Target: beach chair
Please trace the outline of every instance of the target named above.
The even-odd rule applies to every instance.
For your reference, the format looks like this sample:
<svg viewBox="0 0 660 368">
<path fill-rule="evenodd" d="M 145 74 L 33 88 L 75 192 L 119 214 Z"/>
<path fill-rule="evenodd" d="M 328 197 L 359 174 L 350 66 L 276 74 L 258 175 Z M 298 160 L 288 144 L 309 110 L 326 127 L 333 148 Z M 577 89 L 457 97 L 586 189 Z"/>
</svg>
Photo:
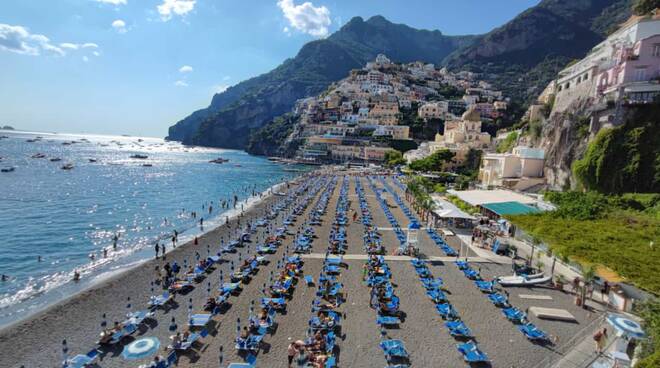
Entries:
<svg viewBox="0 0 660 368">
<path fill-rule="evenodd" d="M 236 338 L 235 349 L 241 351 L 257 351 L 263 338 L 263 335 L 250 335 L 245 339 L 238 337 Z"/>
<path fill-rule="evenodd" d="M 86 367 L 93 364 L 98 357 L 99 353 L 97 349 L 93 349 L 84 355 L 80 354 L 66 360 L 63 365 L 68 368 L 81 368 Z"/>
<path fill-rule="evenodd" d="M 495 306 L 500 307 L 504 307 L 508 306 L 508 302 L 505 296 L 501 294 L 498 293 L 488 294 L 488 298 Z"/>
<path fill-rule="evenodd" d="M 462 261 L 458 260 L 460 261 L 455 261 L 455 263 L 458 267 L 459 269 L 463 270 L 469 267 L 468 262 L 466 261 Z"/>
<path fill-rule="evenodd" d="M 478 280 L 480 277 L 479 272 L 470 268 L 467 268 L 462 270 L 465 276 L 469 279 L 474 280 Z"/>
<path fill-rule="evenodd" d="M 458 316 L 458 314 L 451 304 L 447 303 L 436 304 L 436 309 L 441 316 L 445 319 L 456 319 Z"/>
<path fill-rule="evenodd" d="M 124 338 L 130 335 L 131 335 L 137 331 L 137 325 L 131 323 L 131 324 L 126 325 L 119 331 L 114 333 L 112 337 L 109 342 L 109 344 L 113 345 L 119 342 Z"/>
<path fill-rule="evenodd" d="M 237 291 L 240 287 L 240 283 L 236 282 L 237 283 L 223 283 L 218 289 L 218 290 L 222 295 L 226 295 L 231 294 Z"/>
<path fill-rule="evenodd" d="M 126 314 L 127 319 L 125 320 L 123 324 L 125 325 L 129 324 L 133 324 L 138 325 L 138 326 L 144 322 L 144 320 L 151 318 L 154 316 L 154 312 L 153 312 L 146 310 L 141 310 L 143 311 L 130 312 Z"/>
<path fill-rule="evenodd" d="M 325 368 L 335 368 L 337 367 L 336 358 L 334 355 L 332 355 L 328 357 L 325 363 Z"/>
<path fill-rule="evenodd" d="M 494 290 L 495 282 L 491 281 L 484 281 L 478 280 L 473 282 L 475 283 L 475 284 L 479 290 L 485 293 L 492 293 L 496 290 Z"/>
<path fill-rule="evenodd" d="M 455 337 L 467 338 L 472 337 L 472 333 L 470 329 L 461 321 L 449 321 L 445 322 L 445 326 L 449 329 L 450 334 Z"/>
<path fill-rule="evenodd" d="M 175 350 L 184 351 L 188 350 L 192 348 L 193 344 L 201 338 L 205 337 L 208 335 L 208 331 L 205 329 L 198 333 L 193 332 L 189 335 L 187 340 L 182 342 L 179 346 L 171 346 L 168 348 Z"/>
<path fill-rule="evenodd" d="M 408 358 L 409 355 L 405 349 L 403 342 L 400 340 L 385 340 L 380 342 L 379 346 L 380 346 L 386 356 L 386 359 L 389 361 L 393 360 L 393 358 Z"/>
<path fill-rule="evenodd" d="M 469 363 L 483 363 L 490 362 L 486 354 L 479 350 L 475 343 L 471 342 L 461 344 L 457 345 L 457 349 L 463 356 L 465 361 Z"/>
<path fill-rule="evenodd" d="M 431 289 L 433 290 L 427 290 L 426 293 L 429 298 L 436 304 L 443 303 L 447 301 L 447 299 L 445 293 L 440 290 L 436 289 Z"/>
<path fill-rule="evenodd" d="M 210 321 L 212 316 L 213 315 L 204 313 L 199 313 L 201 314 L 192 314 L 189 319 L 189 326 L 192 327 L 205 327 Z"/>
<path fill-rule="evenodd" d="M 378 325 L 385 326 L 392 326 L 397 325 L 401 323 L 400 319 L 398 317 L 392 316 L 378 315 L 376 322 Z"/>
<path fill-rule="evenodd" d="M 540 342 L 549 341 L 549 340 L 546 334 L 531 323 L 526 323 L 528 324 L 518 326 L 518 329 L 531 341 Z"/>
<path fill-rule="evenodd" d="M 308 286 L 314 286 L 314 280 L 312 276 L 310 275 L 305 275 L 304 278 L 305 281 Z"/>
<path fill-rule="evenodd" d="M 151 296 L 148 304 L 150 308 L 155 309 L 163 306 L 168 303 L 172 300 L 173 295 L 171 294 L 167 291 L 166 291 L 161 295 L 155 296 Z"/>
<path fill-rule="evenodd" d="M 260 306 L 263 308 L 271 308 L 275 310 L 284 310 L 286 307 L 286 302 L 285 298 L 281 297 L 279 298 L 262 298 L 261 301 Z"/>
<path fill-rule="evenodd" d="M 520 310 L 514 307 L 508 307 L 510 308 L 506 308 L 502 309 L 502 312 L 508 320 L 509 320 L 516 323 L 524 323 L 526 319 L 526 315 Z"/>
</svg>

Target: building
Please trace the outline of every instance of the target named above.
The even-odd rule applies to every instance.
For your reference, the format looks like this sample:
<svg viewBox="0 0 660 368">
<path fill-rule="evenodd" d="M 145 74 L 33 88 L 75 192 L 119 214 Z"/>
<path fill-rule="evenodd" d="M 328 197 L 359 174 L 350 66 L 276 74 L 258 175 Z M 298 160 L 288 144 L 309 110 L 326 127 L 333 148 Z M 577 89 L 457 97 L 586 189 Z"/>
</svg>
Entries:
<svg viewBox="0 0 660 368">
<path fill-rule="evenodd" d="M 498 153 L 487 153 L 482 158 L 482 163 L 479 172 L 479 179 L 482 185 L 486 187 L 496 186 L 519 190 L 524 190 L 540 184 L 544 184 L 543 172 L 544 164 L 544 150 L 519 146 L 514 148 L 512 153 L 496 154 Z"/>
<path fill-rule="evenodd" d="M 445 115 L 448 111 L 449 106 L 447 101 L 438 101 L 434 102 L 430 102 L 422 104 L 418 109 L 418 116 L 423 119 L 440 119 L 445 117 Z"/>
<path fill-rule="evenodd" d="M 378 102 L 369 110 L 368 114 L 368 118 L 373 121 L 377 121 L 379 125 L 397 125 L 398 121 L 399 107 L 397 102 Z"/>
<path fill-rule="evenodd" d="M 465 144 L 470 146 L 470 148 L 476 148 L 483 149 L 489 147 L 491 140 L 491 136 L 487 133 L 481 131 L 482 124 L 480 114 L 475 108 L 471 108 L 463 114 L 461 120 L 446 121 L 444 129 L 444 142 L 448 144 Z"/>
<path fill-rule="evenodd" d="M 400 140 L 405 139 L 409 139 L 409 127 L 404 125 L 378 125 L 372 136 L 390 136 L 394 139 Z"/>
</svg>

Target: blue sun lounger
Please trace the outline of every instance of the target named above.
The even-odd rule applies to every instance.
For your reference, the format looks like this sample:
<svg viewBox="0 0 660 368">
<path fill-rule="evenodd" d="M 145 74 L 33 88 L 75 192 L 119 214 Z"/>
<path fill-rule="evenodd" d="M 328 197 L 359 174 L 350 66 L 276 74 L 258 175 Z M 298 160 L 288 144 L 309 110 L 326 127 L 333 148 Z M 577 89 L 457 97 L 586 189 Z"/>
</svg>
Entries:
<svg viewBox="0 0 660 368">
<path fill-rule="evenodd" d="M 529 340 L 534 341 L 548 341 L 548 338 L 546 334 L 531 323 L 526 323 L 528 324 L 518 326 L 518 328 Z"/>
<path fill-rule="evenodd" d="M 218 290 L 221 294 L 225 295 L 226 294 L 230 294 L 234 292 L 240 287 L 240 283 L 224 283 L 220 286 Z"/>
<path fill-rule="evenodd" d="M 503 307 L 508 306 L 508 302 L 505 296 L 501 294 L 498 293 L 488 294 L 488 298 L 495 306 L 499 307 Z"/>
<path fill-rule="evenodd" d="M 131 312 L 127 313 L 126 317 L 128 318 L 123 323 L 124 325 L 131 324 L 139 325 L 141 324 L 147 319 L 153 317 L 154 314 L 155 313 L 147 310 L 140 310 L 142 311 Z"/>
<path fill-rule="evenodd" d="M 461 321 L 449 321 L 445 322 L 445 326 L 449 329 L 450 334 L 455 337 L 467 338 L 472 336 L 471 330 Z"/>
<path fill-rule="evenodd" d="M 305 281 L 308 286 L 313 286 L 314 284 L 314 280 L 312 276 L 310 275 L 305 275 L 304 278 Z"/>
<path fill-rule="evenodd" d="M 443 285 L 443 280 L 440 278 L 435 278 L 437 279 L 431 278 L 423 278 L 421 280 L 424 286 L 427 290 L 431 290 L 441 288 Z"/>
<path fill-rule="evenodd" d="M 508 307 L 510 308 L 506 308 L 502 309 L 502 312 L 508 320 L 518 323 L 522 323 L 526 320 L 526 316 L 525 313 L 514 307 Z"/>
<path fill-rule="evenodd" d="M 455 261 L 455 263 L 458 267 L 458 268 L 462 270 L 467 268 L 469 267 L 468 262 L 464 261 Z"/>
<path fill-rule="evenodd" d="M 454 319 L 458 317 L 458 314 L 451 304 L 447 303 L 443 303 L 445 304 L 438 304 L 437 303 L 436 308 L 439 314 L 445 319 Z"/>
<path fill-rule="evenodd" d="M 240 351 L 254 351 L 258 350 L 261 342 L 263 338 L 263 335 L 249 335 L 247 339 L 236 338 L 235 348 Z"/>
<path fill-rule="evenodd" d="M 376 322 L 378 325 L 385 326 L 390 326 L 397 325 L 401 323 L 400 319 L 398 317 L 390 316 L 378 315 Z"/>
<path fill-rule="evenodd" d="M 426 291 L 426 295 L 436 304 L 443 303 L 447 301 L 446 295 L 441 290 L 435 289 L 431 289 L 433 290 L 428 290 Z"/>
<path fill-rule="evenodd" d="M 286 308 L 286 302 L 285 298 L 281 297 L 279 298 L 261 298 L 260 306 L 263 308 L 272 308 L 277 310 L 281 310 L 285 308 Z"/>
<path fill-rule="evenodd" d="M 194 327 L 203 327 L 207 325 L 210 321 L 212 316 L 211 314 L 202 313 L 200 314 L 192 314 L 189 319 L 189 326 Z"/>
<path fill-rule="evenodd" d="M 471 342 L 461 344 L 457 345 L 457 349 L 463 356 L 465 361 L 469 363 L 473 363 L 490 362 L 486 354 L 479 350 L 475 343 Z"/>
<path fill-rule="evenodd" d="M 392 360 L 394 358 L 407 358 L 408 354 L 406 350 L 402 341 L 400 340 L 383 340 L 379 345 L 385 354 L 388 361 Z"/>
<path fill-rule="evenodd" d="M 118 343 L 119 342 L 124 338 L 130 335 L 131 335 L 137 331 L 137 325 L 130 323 L 132 324 L 125 325 L 121 330 L 114 333 L 108 343 L 113 345 Z"/>
<path fill-rule="evenodd" d="M 183 351 L 189 350 L 195 342 L 201 338 L 205 337 L 208 335 L 208 331 L 205 329 L 198 333 L 191 333 L 186 341 L 182 341 L 177 347 L 173 345 L 168 348 L 170 348 L 174 350 Z"/>
<path fill-rule="evenodd" d="M 93 349 L 84 355 L 80 354 L 66 360 L 64 365 L 68 368 L 82 368 L 92 364 L 98 357 L 99 353 L 97 349 Z"/>
<path fill-rule="evenodd" d="M 462 270 L 465 276 L 470 279 L 472 280 L 476 280 L 480 278 L 479 272 L 470 268 L 467 268 Z"/>
<path fill-rule="evenodd" d="M 148 304 L 150 308 L 155 309 L 159 307 L 163 306 L 172 300 L 172 293 L 171 295 L 168 291 L 164 291 L 162 295 L 155 296 L 151 296 Z"/>
<path fill-rule="evenodd" d="M 491 281 L 484 281 L 478 280 L 474 282 L 477 287 L 481 291 L 485 293 L 493 293 L 494 291 L 495 282 Z"/>
</svg>

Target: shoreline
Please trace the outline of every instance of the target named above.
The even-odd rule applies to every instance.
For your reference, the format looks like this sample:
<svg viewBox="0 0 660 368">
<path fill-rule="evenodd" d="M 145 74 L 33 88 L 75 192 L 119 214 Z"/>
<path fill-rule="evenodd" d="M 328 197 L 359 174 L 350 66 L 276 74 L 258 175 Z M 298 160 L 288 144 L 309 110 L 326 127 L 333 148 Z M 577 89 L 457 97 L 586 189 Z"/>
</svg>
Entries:
<svg viewBox="0 0 660 368">
<path fill-rule="evenodd" d="M 77 298 L 83 294 L 105 286 L 152 261 L 154 257 L 141 258 L 133 260 L 124 265 L 120 265 L 118 269 L 101 270 L 101 272 L 90 275 L 86 285 L 82 286 L 69 295 L 54 300 L 42 306 L 36 307 L 32 310 L 20 316 L 17 320 L 4 324 L 0 324 L 0 337 L 9 330 L 22 324 L 27 323 L 43 314 L 47 314 L 52 310 Z M 272 185 L 263 191 L 238 202 L 236 209 L 230 208 L 206 221 L 210 226 L 205 226 L 201 229 L 195 226 L 180 234 L 181 240 L 174 249 L 169 243 L 165 254 L 169 255 L 182 247 L 186 247 L 194 243 L 194 237 L 200 238 L 216 231 L 221 228 L 226 226 L 226 218 L 231 222 L 240 217 L 242 213 L 246 215 L 253 209 L 274 197 L 274 193 L 281 189 L 287 182 L 281 182 Z M 116 261 L 126 261 L 132 257 L 139 257 L 139 253 L 147 252 L 151 249 L 143 248 Z M 35 297 L 46 297 L 55 290 L 50 290 L 45 293 Z M 15 305 L 5 307 L 9 309 L 18 307 L 24 300 Z M 73 287 L 70 280 L 65 286 Z M 244 209 L 240 210 L 240 205 L 244 205 Z M 159 241 L 167 241 L 167 239 L 160 239 Z M 295 181 L 298 177 L 291 180 Z"/>
</svg>

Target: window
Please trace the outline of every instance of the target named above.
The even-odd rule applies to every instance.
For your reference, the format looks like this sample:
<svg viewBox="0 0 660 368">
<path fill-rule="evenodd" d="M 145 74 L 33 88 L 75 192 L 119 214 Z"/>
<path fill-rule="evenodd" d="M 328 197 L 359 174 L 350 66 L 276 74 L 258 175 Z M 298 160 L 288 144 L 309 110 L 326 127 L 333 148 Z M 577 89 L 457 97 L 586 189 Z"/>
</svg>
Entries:
<svg viewBox="0 0 660 368">
<path fill-rule="evenodd" d="M 654 44 L 653 47 L 653 56 L 656 57 L 660 57 L 660 44 Z"/>
<path fill-rule="evenodd" d="M 646 68 L 637 68 L 635 69 L 635 73 L 634 75 L 635 81 L 643 81 L 645 80 Z"/>
</svg>

